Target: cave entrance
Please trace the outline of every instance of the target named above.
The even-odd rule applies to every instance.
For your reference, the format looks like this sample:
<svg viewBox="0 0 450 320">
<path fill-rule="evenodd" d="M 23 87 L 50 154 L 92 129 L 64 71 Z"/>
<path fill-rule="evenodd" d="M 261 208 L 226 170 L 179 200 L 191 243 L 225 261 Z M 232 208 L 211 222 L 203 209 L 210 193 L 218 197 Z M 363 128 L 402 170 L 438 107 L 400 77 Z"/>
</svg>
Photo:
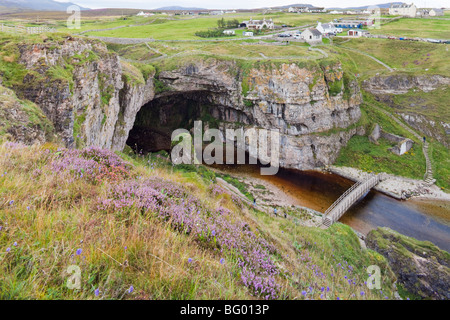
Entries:
<svg viewBox="0 0 450 320">
<path fill-rule="evenodd" d="M 247 122 L 247 118 L 242 112 L 232 108 L 224 106 L 216 102 L 222 98 L 211 92 L 204 90 L 202 91 L 177 92 L 155 97 L 154 99 L 143 106 L 138 113 L 133 127 L 129 133 L 127 143 L 135 152 L 145 154 L 152 152 L 157 152 L 163 150 L 169 152 L 171 148 L 171 137 L 173 130 L 181 128 L 191 130 L 194 125 L 194 121 L 202 120 L 204 129 L 206 125 L 210 128 L 219 128 L 221 121 L 240 122 Z"/>
</svg>

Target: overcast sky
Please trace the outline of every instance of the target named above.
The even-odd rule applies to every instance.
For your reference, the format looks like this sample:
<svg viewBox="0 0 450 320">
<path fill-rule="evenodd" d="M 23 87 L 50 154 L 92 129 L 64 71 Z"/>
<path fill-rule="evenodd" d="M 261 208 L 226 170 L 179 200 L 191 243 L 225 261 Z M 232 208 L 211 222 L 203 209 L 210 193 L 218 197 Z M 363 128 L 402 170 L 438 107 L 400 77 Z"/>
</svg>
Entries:
<svg viewBox="0 0 450 320">
<path fill-rule="evenodd" d="M 299 3 L 311 4 L 316 6 L 327 7 L 354 7 L 399 1 L 402 0 L 383 1 L 385 0 L 302 0 L 244 0 L 190 0 L 69 0 L 55 0 L 61 2 L 72 2 L 85 7 L 92 8 L 127 8 L 154 9 L 159 7 L 170 6 L 196 7 L 212 9 L 228 9 L 251 8 L 269 7 Z M 449 7 L 449 0 L 413 0 L 417 7 Z M 411 3 L 411 0 L 407 1 L 407 3 Z"/>
</svg>

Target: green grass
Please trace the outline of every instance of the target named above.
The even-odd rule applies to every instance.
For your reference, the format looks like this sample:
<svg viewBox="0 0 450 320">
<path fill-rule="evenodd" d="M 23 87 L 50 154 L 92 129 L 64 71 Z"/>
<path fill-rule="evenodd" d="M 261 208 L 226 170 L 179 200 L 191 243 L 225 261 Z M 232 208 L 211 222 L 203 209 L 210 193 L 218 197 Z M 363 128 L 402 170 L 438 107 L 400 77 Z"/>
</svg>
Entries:
<svg viewBox="0 0 450 320">
<path fill-rule="evenodd" d="M 98 212 L 98 199 L 120 180 L 91 183 L 84 179 L 67 180 L 52 171 L 50 162 L 61 154 L 57 145 L 47 145 L 12 149 L 4 145 L 0 145 L 0 172 L 8 172 L 0 177 L 0 195 L 9 201 L 0 204 L 0 256 L 0 299 L 224 299 L 256 299 L 243 284 L 237 267 L 238 259 L 231 253 L 221 253 L 190 235 L 175 228 L 153 214 L 132 208 L 118 212 Z M 202 207 L 212 209 L 219 205 L 230 210 L 230 219 L 243 225 L 275 247 L 271 256 L 282 271 L 276 278 L 280 283 L 280 297 L 284 299 L 302 299 L 301 291 L 312 288 L 307 297 L 317 299 L 382 299 L 385 295 L 393 299 L 392 285 L 394 277 L 385 259 L 374 251 L 362 249 L 352 228 L 338 223 L 327 230 L 299 226 L 285 219 L 276 218 L 243 205 L 239 206 L 227 192 L 215 195 L 209 191 L 214 182 L 207 177 L 201 176 L 203 171 L 200 167 L 191 172 L 179 171 L 166 164 L 162 158 L 150 157 L 121 153 L 122 157 L 133 164 L 130 173 L 131 179 L 156 178 L 182 186 L 184 191 L 196 197 Z M 373 264 L 379 265 L 383 273 L 382 285 L 383 293 L 367 290 L 363 282 L 367 280 L 366 267 Z M 66 271 L 71 264 L 81 269 L 81 290 L 69 290 L 66 285 L 69 275 Z M 347 269 L 341 270 L 340 265 L 352 265 L 351 277 L 357 285 L 349 285 L 344 277 L 350 274 Z M 315 265 L 323 273 L 323 277 L 317 277 L 311 265 Z M 321 297 L 321 286 L 330 289 Z M 135 288 L 132 293 L 126 292 L 131 285 Z M 101 291 L 99 297 L 93 293 L 97 288 Z M 75 254 L 78 248 L 82 250 L 80 255 Z M 226 263 L 218 263 L 223 256 Z M 365 296 L 359 295 L 363 289 Z"/>
<path fill-rule="evenodd" d="M 442 188 L 446 192 L 450 192 L 450 164 L 449 149 L 445 147 L 441 144 L 435 141 L 431 141 L 430 144 L 431 159 L 433 171 L 433 176 L 436 180 L 436 185 Z"/>
<path fill-rule="evenodd" d="M 374 97 L 364 91 L 364 101 L 370 103 L 361 105 L 362 115 L 366 114 L 365 120 L 366 136 L 355 136 L 350 139 L 346 147 L 341 150 L 335 164 L 339 166 L 344 166 L 353 167 L 368 172 L 384 172 L 416 179 L 422 179 L 426 170 L 425 159 L 420 141 L 410 133 L 390 118 L 383 113 L 372 107 L 371 104 L 386 108 L 387 107 L 374 100 Z M 401 156 L 396 155 L 388 150 L 393 144 L 381 138 L 378 145 L 374 144 L 369 141 L 368 137 L 375 124 L 379 124 L 384 131 L 405 137 L 414 141 L 415 143 L 410 151 Z"/>
<path fill-rule="evenodd" d="M 380 29 L 371 29 L 369 33 L 376 34 L 381 34 L 405 37 L 418 37 L 440 39 L 450 39 L 450 21 L 446 20 L 432 19 L 404 18 L 382 25 Z"/>
<path fill-rule="evenodd" d="M 401 156 L 395 155 L 387 149 L 395 145 L 384 139 L 378 139 L 379 145 L 371 143 L 367 136 L 353 136 L 350 140 L 345 148 L 341 149 L 340 155 L 334 164 L 341 166 L 345 166 L 357 168 L 366 172 L 374 172 L 378 173 L 383 172 L 418 179 L 422 179 L 425 172 L 425 159 L 421 150 L 421 146 L 415 144 L 408 153 Z"/>
<path fill-rule="evenodd" d="M 150 38 L 168 40 L 178 40 L 201 39 L 200 37 L 195 36 L 195 32 L 199 31 L 217 28 L 218 17 L 210 16 L 204 16 L 191 19 L 163 20 L 159 23 L 133 27 L 129 27 L 113 30 L 97 32 L 89 32 L 88 35 L 93 35 L 111 37 L 138 38 Z M 322 14 L 304 14 L 278 13 L 273 15 L 265 15 L 266 19 L 272 18 L 277 25 L 287 24 L 293 26 L 301 26 L 315 24 L 317 21 L 328 22 L 340 17 L 334 15 Z M 227 19 L 232 19 L 236 18 L 240 21 L 248 20 L 252 17 L 255 19 L 262 19 L 263 15 L 246 14 L 238 14 L 227 17 Z M 115 27 L 122 25 L 129 25 L 128 21 L 116 21 L 114 22 L 105 24 L 100 23 L 96 25 L 96 29 Z M 82 30 L 86 30 L 93 29 L 93 25 L 82 25 Z M 241 35 L 242 31 L 238 31 L 237 35 Z"/>
<path fill-rule="evenodd" d="M 450 58 L 449 46 L 444 44 L 436 44 L 423 42 L 407 41 L 384 39 L 357 38 L 341 44 L 342 46 L 354 49 L 371 55 L 395 69 L 408 72 L 420 74 L 435 74 L 448 75 L 450 72 L 450 65 L 447 63 Z M 361 59 L 368 60 L 361 66 L 364 67 L 363 72 L 369 70 L 386 72 L 386 69 L 369 58 L 362 56 Z M 353 51 L 348 51 L 348 55 L 353 59 L 359 55 Z M 333 47 L 336 51 L 345 52 L 345 48 L 337 49 Z M 336 45 L 343 41 L 335 40 Z"/>
<path fill-rule="evenodd" d="M 444 86 L 429 92 L 424 92 L 420 90 L 411 90 L 405 94 L 392 95 L 393 105 L 396 112 L 404 112 L 424 115 L 428 118 L 437 121 L 441 121 L 450 123 L 450 114 L 448 111 L 448 101 L 450 101 L 450 87 Z"/>
<path fill-rule="evenodd" d="M 244 183 L 238 180 L 238 179 L 227 174 L 216 174 L 216 176 L 221 178 L 235 187 L 250 200 L 252 201 L 254 200 L 254 196 L 248 191 L 248 186 Z"/>
</svg>

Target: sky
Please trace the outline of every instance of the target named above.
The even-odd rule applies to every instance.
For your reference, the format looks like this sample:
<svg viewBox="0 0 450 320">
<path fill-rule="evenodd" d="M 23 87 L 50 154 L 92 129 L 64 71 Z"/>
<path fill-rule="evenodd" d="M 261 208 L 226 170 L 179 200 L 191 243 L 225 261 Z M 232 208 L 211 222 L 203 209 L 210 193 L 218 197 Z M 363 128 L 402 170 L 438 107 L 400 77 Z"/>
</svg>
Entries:
<svg viewBox="0 0 450 320">
<path fill-rule="evenodd" d="M 310 0 L 247 0 L 245 1 L 239 0 L 152 0 L 65 0 L 55 0 L 59 2 L 72 2 L 84 7 L 95 9 L 98 8 L 126 8 L 153 9 L 161 7 L 170 6 L 197 7 L 211 9 L 240 9 L 253 8 L 270 7 L 300 3 L 310 4 L 315 6 L 331 8 L 332 7 L 355 7 L 400 1 L 402 0 Z M 406 3 L 414 2 L 417 7 L 433 7 L 437 8 L 450 6 L 448 0 L 406 0 Z"/>
</svg>

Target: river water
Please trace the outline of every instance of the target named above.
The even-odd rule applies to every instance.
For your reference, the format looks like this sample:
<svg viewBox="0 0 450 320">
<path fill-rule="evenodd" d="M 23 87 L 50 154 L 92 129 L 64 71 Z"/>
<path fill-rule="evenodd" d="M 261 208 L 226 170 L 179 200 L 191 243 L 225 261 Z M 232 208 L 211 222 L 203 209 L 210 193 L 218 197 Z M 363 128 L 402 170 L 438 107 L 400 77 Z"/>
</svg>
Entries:
<svg viewBox="0 0 450 320">
<path fill-rule="evenodd" d="M 403 234 L 421 240 L 428 240 L 450 253 L 450 202 L 425 200 L 413 200 L 403 201 L 397 200 L 375 191 L 371 191 L 362 199 L 351 207 L 339 221 L 350 226 L 359 232 L 366 235 L 371 230 L 377 227 L 388 227 Z M 248 175 L 262 179 L 280 188 L 287 194 L 296 199 L 296 204 L 311 208 L 317 211 L 323 212 L 351 186 L 354 182 L 333 174 L 324 173 L 313 171 L 302 171 L 281 169 L 276 176 L 260 176 L 258 165 L 237 165 L 235 166 L 220 166 L 220 169 L 232 174 Z"/>
</svg>

